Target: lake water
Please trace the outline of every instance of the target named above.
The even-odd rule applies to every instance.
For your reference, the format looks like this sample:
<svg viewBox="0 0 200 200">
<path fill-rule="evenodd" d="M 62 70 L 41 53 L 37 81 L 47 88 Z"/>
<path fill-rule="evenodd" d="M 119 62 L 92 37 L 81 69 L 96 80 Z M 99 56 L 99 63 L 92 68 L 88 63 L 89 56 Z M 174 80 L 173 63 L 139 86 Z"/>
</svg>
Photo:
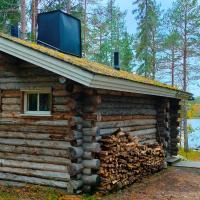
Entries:
<svg viewBox="0 0 200 200">
<path fill-rule="evenodd" d="M 200 147 L 200 119 L 189 119 L 188 122 L 189 126 L 190 124 L 191 126 L 194 130 L 194 132 L 190 133 L 189 136 L 189 148 L 195 148 Z"/>
</svg>

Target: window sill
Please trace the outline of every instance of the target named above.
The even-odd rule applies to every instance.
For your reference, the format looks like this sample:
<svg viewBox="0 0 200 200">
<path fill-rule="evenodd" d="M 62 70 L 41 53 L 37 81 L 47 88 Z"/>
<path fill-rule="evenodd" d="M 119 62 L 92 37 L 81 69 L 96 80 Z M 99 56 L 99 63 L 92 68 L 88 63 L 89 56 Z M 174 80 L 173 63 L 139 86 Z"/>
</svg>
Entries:
<svg viewBox="0 0 200 200">
<path fill-rule="evenodd" d="M 33 114 L 25 113 L 24 114 L 20 114 L 20 116 L 25 117 L 50 117 L 53 115 L 51 114 L 41 114 L 37 113 Z"/>
</svg>

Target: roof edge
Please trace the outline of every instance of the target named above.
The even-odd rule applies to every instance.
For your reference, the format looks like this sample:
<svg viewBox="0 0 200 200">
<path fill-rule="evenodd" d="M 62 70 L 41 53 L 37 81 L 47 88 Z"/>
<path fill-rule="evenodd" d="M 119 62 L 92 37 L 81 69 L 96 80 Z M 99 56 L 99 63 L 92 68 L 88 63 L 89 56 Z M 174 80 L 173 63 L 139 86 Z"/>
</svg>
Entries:
<svg viewBox="0 0 200 200">
<path fill-rule="evenodd" d="M 149 84 L 124 79 L 116 78 L 109 76 L 99 74 L 82 69 L 77 66 L 73 64 L 68 63 L 59 59 L 43 53 L 34 49 L 28 47 L 7 39 L 0 37 L 0 50 L 8 54 L 38 66 L 42 68 L 69 79 L 79 83 L 88 87 L 95 88 L 127 92 L 152 95 L 166 97 L 180 99 L 188 99 L 192 97 L 192 94 L 178 90 L 173 90 L 173 89 L 156 86 Z"/>
</svg>

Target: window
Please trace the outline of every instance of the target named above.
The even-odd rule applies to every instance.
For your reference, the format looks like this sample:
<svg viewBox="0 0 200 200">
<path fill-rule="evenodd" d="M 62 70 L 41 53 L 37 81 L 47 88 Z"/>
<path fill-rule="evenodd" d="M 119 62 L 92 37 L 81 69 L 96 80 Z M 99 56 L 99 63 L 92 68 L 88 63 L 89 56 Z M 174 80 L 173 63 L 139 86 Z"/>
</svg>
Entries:
<svg viewBox="0 0 200 200">
<path fill-rule="evenodd" d="M 50 91 L 24 91 L 24 114 L 37 115 L 50 115 L 51 113 L 51 95 Z"/>
</svg>

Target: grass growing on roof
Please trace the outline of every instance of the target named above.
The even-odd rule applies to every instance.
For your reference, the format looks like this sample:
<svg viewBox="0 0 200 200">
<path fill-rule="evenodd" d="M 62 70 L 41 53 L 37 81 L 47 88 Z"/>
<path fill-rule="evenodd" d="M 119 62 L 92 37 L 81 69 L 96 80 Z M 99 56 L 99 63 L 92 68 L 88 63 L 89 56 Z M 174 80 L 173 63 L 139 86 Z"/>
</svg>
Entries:
<svg viewBox="0 0 200 200">
<path fill-rule="evenodd" d="M 81 58 L 62 53 L 52 49 L 47 48 L 38 44 L 19 39 L 19 38 L 12 37 L 2 33 L 0 33 L 0 37 L 4 38 L 22 45 L 38 51 L 50 56 L 51 56 L 64 61 L 71 64 L 93 73 L 112 77 L 122 79 L 128 80 L 141 83 L 152 85 L 160 87 L 167 88 L 173 90 L 178 90 L 177 88 L 166 84 L 161 83 L 157 81 L 146 78 L 135 74 L 120 70 L 120 71 L 114 69 L 108 66 L 94 62 L 89 61 L 85 59 Z"/>
</svg>

